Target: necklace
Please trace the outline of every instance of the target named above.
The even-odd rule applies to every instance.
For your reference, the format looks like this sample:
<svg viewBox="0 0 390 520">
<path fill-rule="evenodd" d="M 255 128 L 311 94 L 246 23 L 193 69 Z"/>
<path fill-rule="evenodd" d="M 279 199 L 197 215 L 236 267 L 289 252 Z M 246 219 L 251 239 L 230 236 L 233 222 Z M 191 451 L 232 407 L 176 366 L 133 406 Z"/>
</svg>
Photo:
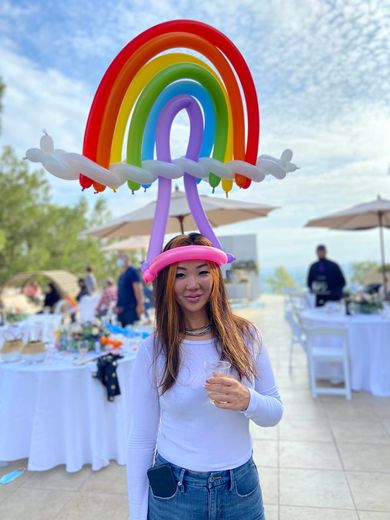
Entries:
<svg viewBox="0 0 390 520">
<path fill-rule="evenodd" d="M 199 328 L 189 329 L 185 329 L 185 334 L 189 336 L 201 336 L 205 335 L 211 331 L 212 329 L 212 324 L 210 323 L 208 324 L 203 326 Z"/>
</svg>

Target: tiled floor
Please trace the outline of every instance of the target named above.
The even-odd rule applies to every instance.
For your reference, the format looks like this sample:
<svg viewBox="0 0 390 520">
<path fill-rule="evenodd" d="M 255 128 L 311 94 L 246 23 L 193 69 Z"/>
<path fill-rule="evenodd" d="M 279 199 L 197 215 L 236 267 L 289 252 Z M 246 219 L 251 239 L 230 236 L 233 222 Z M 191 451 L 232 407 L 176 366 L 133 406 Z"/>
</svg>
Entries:
<svg viewBox="0 0 390 520">
<path fill-rule="evenodd" d="M 239 312 L 257 324 L 261 330 L 271 355 L 274 369 L 285 406 L 285 415 L 280 425 L 270 430 L 252 426 L 254 441 L 254 456 L 260 471 L 267 520 L 390 520 L 390 398 L 380 398 L 364 393 L 353 393 L 352 402 L 336 396 L 312 399 L 309 391 L 305 355 L 297 350 L 295 355 L 293 373 L 289 375 L 287 365 L 290 334 L 287 323 L 283 319 L 283 301 L 277 297 L 264 297 L 262 306 L 251 309 L 243 309 Z M 100 472 L 92 472 L 88 466 L 76 474 L 67 474 L 62 466 L 43 473 L 28 473 L 7 487 L 0 487 L 0 520 L 127 520 L 127 506 L 125 469 L 113 463 Z M 26 461 L 16 461 L 10 468 L 25 465 Z M 0 476 L 10 469 L 2 468 Z"/>
</svg>

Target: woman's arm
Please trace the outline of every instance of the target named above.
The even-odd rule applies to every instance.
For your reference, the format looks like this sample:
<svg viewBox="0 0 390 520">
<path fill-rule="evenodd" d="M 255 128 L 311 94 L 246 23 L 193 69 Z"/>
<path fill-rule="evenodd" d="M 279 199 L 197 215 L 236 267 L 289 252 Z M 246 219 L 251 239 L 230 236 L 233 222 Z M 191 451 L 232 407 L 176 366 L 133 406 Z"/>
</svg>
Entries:
<svg viewBox="0 0 390 520">
<path fill-rule="evenodd" d="M 151 467 L 155 449 L 160 417 L 159 398 L 155 380 L 153 376 L 152 357 L 153 335 L 141 345 L 133 368 L 130 399 L 131 421 L 128 449 L 127 466 L 128 491 L 131 520 L 147 520 L 148 506 L 148 489 L 147 470 Z"/>
<path fill-rule="evenodd" d="M 266 348 L 264 344 L 259 345 L 259 340 L 256 339 L 249 347 L 254 355 L 257 375 L 255 381 L 254 388 L 250 388 L 233 377 L 227 376 L 215 376 L 208 379 L 205 386 L 210 398 L 218 408 L 229 410 L 242 411 L 248 419 L 251 419 L 260 426 L 275 426 L 280 420 L 283 413 L 283 407 L 275 381 L 270 360 Z"/>
<path fill-rule="evenodd" d="M 283 406 L 275 380 L 269 356 L 265 345 L 261 344 L 256 363 L 257 375 L 254 389 L 249 388 L 250 398 L 248 408 L 243 412 L 247 418 L 251 419 L 260 426 L 274 426 L 280 421 L 283 413 Z"/>
</svg>

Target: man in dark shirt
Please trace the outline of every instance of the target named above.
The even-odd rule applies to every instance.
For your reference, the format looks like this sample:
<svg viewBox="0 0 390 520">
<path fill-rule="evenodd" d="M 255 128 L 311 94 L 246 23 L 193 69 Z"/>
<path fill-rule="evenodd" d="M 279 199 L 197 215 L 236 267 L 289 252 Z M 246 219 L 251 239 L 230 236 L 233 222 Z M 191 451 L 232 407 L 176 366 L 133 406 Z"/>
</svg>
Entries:
<svg viewBox="0 0 390 520">
<path fill-rule="evenodd" d="M 129 264 L 129 259 L 127 255 L 121 254 L 117 261 L 117 265 L 123 270 L 118 278 L 117 305 L 115 310 L 118 318 L 123 328 L 127 325 L 132 324 L 139 319 L 144 312 L 144 300 L 141 280 L 136 269 Z"/>
<path fill-rule="evenodd" d="M 312 264 L 310 267 L 307 280 L 307 285 L 312 293 L 316 294 L 316 306 L 322 306 L 328 301 L 337 301 L 342 298 L 343 288 L 345 286 L 346 282 L 342 272 L 338 264 L 326 258 L 327 251 L 325 245 L 319 245 L 316 250 L 318 261 Z"/>
</svg>

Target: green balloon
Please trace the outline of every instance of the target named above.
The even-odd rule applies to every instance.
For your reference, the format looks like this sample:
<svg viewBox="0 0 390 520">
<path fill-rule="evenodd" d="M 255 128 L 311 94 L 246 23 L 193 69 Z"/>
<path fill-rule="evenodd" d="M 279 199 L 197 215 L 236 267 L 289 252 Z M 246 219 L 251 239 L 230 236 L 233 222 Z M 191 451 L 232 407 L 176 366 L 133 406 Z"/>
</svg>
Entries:
<svg viewBox="0 0 390 520">
<path fill-rule="evenodd" d="M 142 143 L 148 116 L 157 98 L 163 89 L 175 81 L 185 78 L 194 80 L 203 85 L 210 94 L 215 109 L 216 121 L 214 144 L 212 157 L 223 162 L 227 145 L 228 123 L 228 110 L 224 94 L 219 84 L 213 75 L 203 68 L 198 65 L 190 63 L 181 63 L 169 66 L 157 74 L 147 85 L 143 90 L 135 105 L 128 134 L 126 162 L 141 167 L 142 165 Z M 214 188 L 219 184 L 221 179 L 216 174 L 209 173 L 209 183 Z M 132 192 L 140 188 L 140 184 L 131 181 L 127 181 Z"/>
<path fill-rule="evenodd" d="M 139 190 L 141 185 L 140 184 L 135 182 L 131 180 L 128 180 L 127 182 L 129 189 L 133 192 Z"/>
</svg>

